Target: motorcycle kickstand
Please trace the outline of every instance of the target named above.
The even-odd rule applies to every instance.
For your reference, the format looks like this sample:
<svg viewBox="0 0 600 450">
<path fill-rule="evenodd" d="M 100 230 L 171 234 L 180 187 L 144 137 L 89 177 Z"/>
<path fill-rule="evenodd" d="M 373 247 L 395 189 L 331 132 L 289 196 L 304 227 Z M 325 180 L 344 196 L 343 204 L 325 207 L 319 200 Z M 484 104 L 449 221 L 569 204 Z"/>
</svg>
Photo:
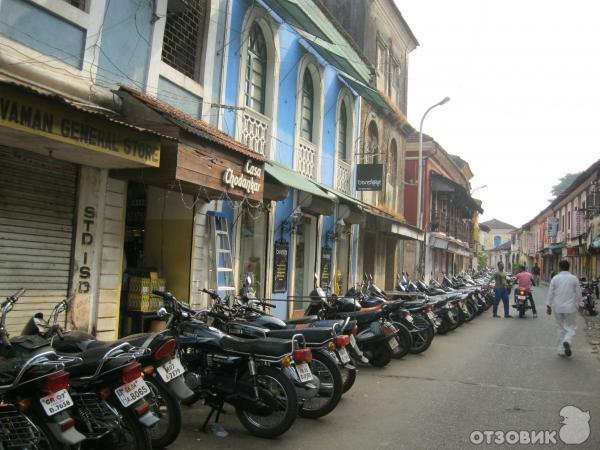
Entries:
<svg viewBox="0 0 600 450">
<path fill-rule="evenodd" d="M 226 413 L 223 409 L 223 404 L 221 403 L 218 407 L 212 406 L 210 411 L 203 424 L 201 430 L 202 431 L 206 433 L 206 427 L 207 427 L 210 420 L 215 412 L 217 412 L 214 423 L 217 424 L 219 420 L 221 413 Z"/>
</svg>

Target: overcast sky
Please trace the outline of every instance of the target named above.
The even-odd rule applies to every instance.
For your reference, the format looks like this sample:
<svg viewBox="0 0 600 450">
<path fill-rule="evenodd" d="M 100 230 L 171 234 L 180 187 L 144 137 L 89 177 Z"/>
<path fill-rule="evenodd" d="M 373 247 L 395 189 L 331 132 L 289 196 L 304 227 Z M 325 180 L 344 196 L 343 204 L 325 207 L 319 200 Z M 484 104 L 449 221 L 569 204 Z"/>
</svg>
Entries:
<svg viewBox="0 0 600 450">
<path fill-rule="evenodd" d="M 431 111 L 424 123 L 423 132 L 432 136 L 450 153 L 459 155 L 468 161 L 475 176 L 471 181 L 472 187 L 488 185 L 472 194 L 482 200 L 485 211 L 482 220 L 496 218 L 520 227 L 547 205 L 551 188 L 566 173 L 584 170 L 600 157 L 600 2 L 588 0 L 561 1 L 547 0 L 395 0 L 421 46 L 410 53 L 408 112 L 409 121 L 416 129 L 426 108 L 448 95 L 451 102 Z"/>
</svg>

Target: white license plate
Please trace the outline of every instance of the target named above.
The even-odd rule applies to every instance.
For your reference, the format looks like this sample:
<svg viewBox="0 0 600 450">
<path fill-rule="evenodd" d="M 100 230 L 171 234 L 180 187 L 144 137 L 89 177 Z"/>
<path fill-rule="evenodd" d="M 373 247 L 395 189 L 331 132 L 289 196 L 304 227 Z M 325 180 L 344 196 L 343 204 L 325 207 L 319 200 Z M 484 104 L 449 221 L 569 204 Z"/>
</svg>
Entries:
<svg viewBox="0 0 600 450">
<path fill-rule="evenodd" d="M 399 345 L 395 336 L 394 336 L 390 338 L 389 337 L 388 342 L 389 346 L 392 351 L 396 350 L 399 346 Z"/>
<path fill-rule="evenodd" d="M 411 316 L 407 316 L 405 317 L 408 322 L 413 323 L 414 321 L 413 317 Z"/>
<path fill-rule="evenodd" d="M 350 357 L 345 347 L 341 347 L 343 348 L 338 349 L 338 354 L 342 363 L 345 364 L 349 362 L 350 362 Z"/>
<path fill-rule="evenodd" d="M 174 358 L 161 366 L 157 368 L 157 370 L 163 380 L 167 383 L 183 374 L 185 370 L 181 363 L 179 358 Z"/>
<path fill-rule="evenodd" d="M 141 377 L 127 384 L 121 386 L 114 391 L 117 397 L 123 406 L 127 407 L 132 404 L 149 394 L 150 390 L 145 381 Z"/>
<path fill-rule="evenodd" d="M 301 382 L 305 382 L 312 381 L 313 377 L 313 375 L 308 364 L 304 363 L 301 363 L 296 365 L 296 369 L 299 376 Z"/>
<path fill-rule="evenodd" d="M 427 315 L 429 319 L 433 321 L 435 317 L 433 312 L 429 311 L 428 313 L 427 311 Z"/>
<path fill-rule="evenodd" d="M 47 416 L 52 416 L 70 407 L 74 404 L 70 395 L 66 389 L 64 389 L 57 392 L 44 397 L 40 398 L 40 402 Z"/>
<path fill-rule="evenodd" d="M 520 300 L 525 301 L 526 299 L 526 297 L 524 296 L 517 296 L 517 299 Z"/>
</svg>

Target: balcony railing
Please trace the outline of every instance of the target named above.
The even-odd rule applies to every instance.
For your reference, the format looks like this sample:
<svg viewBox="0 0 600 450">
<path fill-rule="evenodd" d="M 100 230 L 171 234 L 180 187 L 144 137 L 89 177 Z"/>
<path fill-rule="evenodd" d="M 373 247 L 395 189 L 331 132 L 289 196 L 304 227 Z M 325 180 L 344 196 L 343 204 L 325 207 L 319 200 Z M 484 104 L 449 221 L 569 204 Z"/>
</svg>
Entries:
<svg viewBox="0 0 600 450">
<path fill-rule="evenodd" d="M 264 156 L 269 156 L 271 119 L 251 109 L 246 109 L 242 111 L 241 122 L 240 141 L 249 148 L 255 152 Z"/>
<path fill-rule="evenodd" d="M 295 169 L 301 174 L 314 180 L 319 180 L 318 173 L 318 166 L 319 168 L 317 146 L 309 141 L 299 136 L 297 147 L 296 145 L 295 160 Z"/>
<path fill-rule="evenodd" d="M 351 165 L 344 161 L 337 159 L 336 162 L 335 187 L 337 190 L 345 194 L 350 195 L 351 193 L 351 177 L 352 179 Z"/>
<path fill-rule="evenodd" d="M 467 220 L 449 216 L 446 214 L 439 214 L 433 213 L 431 220 L 431 231 L 436 232 L 441 232 L 464 242 L 469 242 L 469 224 Z"/>
</svg>

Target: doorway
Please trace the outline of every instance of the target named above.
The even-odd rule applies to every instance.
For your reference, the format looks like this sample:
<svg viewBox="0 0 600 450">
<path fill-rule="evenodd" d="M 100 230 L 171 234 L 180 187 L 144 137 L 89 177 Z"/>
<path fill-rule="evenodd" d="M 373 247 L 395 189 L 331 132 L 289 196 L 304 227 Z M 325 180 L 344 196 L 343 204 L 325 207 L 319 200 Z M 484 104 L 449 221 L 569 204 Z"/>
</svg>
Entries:
<svg viewBox="0 0 600 450">
<path fill-rule="evenodd" d="M 310 293 L 314 287 L 314 276 L 316 265 L 316 258 L 317 218 L 310 215 L 303 215 L 301 221 L 296 230 L 294 264 L 293 317 L 301 316 L 306 306 L 306 302 Z"/>
</svg>

